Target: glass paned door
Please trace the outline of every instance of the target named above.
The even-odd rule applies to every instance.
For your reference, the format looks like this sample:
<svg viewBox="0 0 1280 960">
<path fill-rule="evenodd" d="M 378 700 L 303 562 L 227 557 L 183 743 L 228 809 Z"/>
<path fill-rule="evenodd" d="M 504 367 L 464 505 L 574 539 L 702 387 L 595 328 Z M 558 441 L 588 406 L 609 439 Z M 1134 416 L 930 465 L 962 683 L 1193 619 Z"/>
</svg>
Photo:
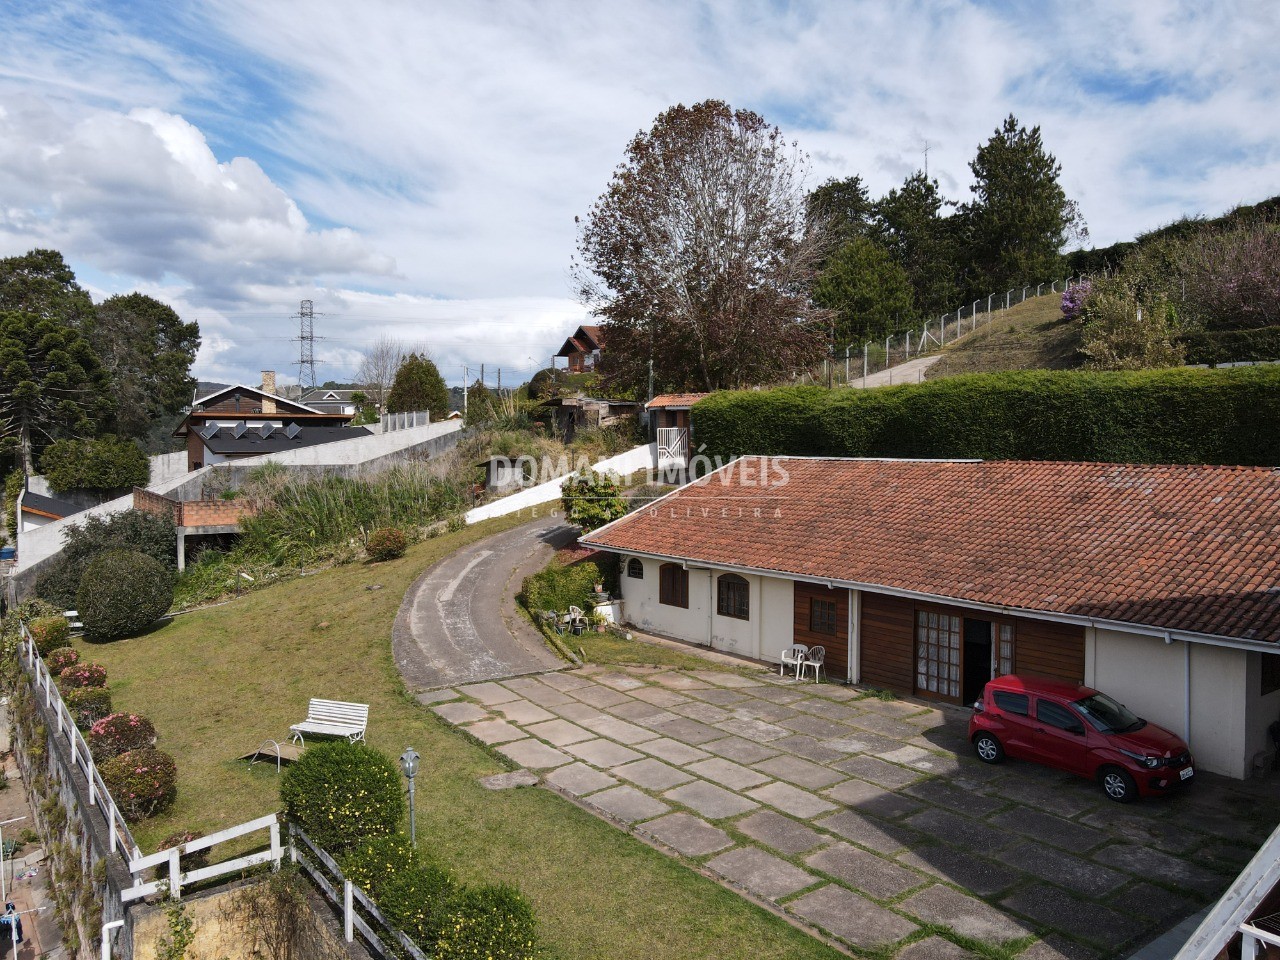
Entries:
<svg viewBox="0 0 1280 960">
<path fill-rule="evenodd" d="M 998 626 L 998 647 L 997 651 L 998 661 L 998 674 L 1003 675 L 1011 675 L 1014 671 L 1014 625 L 1001 622 Z"/>
<path fill-rule="evenodd" d="M 959 617 L 928 610 L 918 610 L 917 615 L 917 672 L 916 685 L 917 691 L 955 699 L 960 695 L 962 621 Z"/>
</svg>

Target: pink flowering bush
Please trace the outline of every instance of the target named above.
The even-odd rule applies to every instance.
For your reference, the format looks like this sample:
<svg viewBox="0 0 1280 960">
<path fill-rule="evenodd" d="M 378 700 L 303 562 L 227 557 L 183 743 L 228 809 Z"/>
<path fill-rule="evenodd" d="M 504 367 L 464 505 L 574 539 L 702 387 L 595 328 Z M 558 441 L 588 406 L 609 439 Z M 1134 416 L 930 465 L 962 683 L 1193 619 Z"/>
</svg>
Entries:
<svg viewBox="0 0 1280 960">
<path fill-rule="evenodd" d="M 45 665 L 53 676 L 59 676 L 63 670 L 78 663 L 80 659 L 79 653 L 73 648 L 64 646 L 54 649 L 44 656 Z"/>
<path fill-rule="evenodd" d="M 67 691 L 64 696 L 64 701 L 72 715 L 76 726 L 82 730 L 88 730 L 101 719 L 111 714 L 112 706 L 110 691 L 105 687 L 77 687 Z"/>
<path fill-rule="evenodd" d="M 126 752 L 153 746 L 156 740 L 156 732 L 152 723 L 143 716 L 127 713 L 114 713 L 99 720 L 90 727 L 87 739 L 95 760 L 101 763 Z"/>
<path fill-rule="evenodd" d="M 1092 283 L 1086 279 L 1073 285 L 1062 294 L 1061 310 L 1065 318 L 1071 320 L 1077 319 L 1081 316 L 1086 301 L 1092 290 Z"/>
<path fill-rule="evenodd" d="M 28 628 L 38 651 L 42 657 L 53 650 L 65 646 L 70 634 L 69 622 L 64 616 L 57 615 L 38 618 L 30 622 Z"/>
<path fill-rule="evenodd" d="M 61 670 L 58 676 L 59 686 L 64 690 L 88 687 L 106 687 L 107 672 L 105 667 L 96 663 L 78 662 Z"/>
<path fill-rule="evenodd" d="M 176 763 L 168 754 L 150 747 L 145 747 L 123 753 L 103 763 L 99 768 L 102 779 L 126 820 L 132 823 L 157 814 L 170 806 L 176 797 Z"/>
</svg>

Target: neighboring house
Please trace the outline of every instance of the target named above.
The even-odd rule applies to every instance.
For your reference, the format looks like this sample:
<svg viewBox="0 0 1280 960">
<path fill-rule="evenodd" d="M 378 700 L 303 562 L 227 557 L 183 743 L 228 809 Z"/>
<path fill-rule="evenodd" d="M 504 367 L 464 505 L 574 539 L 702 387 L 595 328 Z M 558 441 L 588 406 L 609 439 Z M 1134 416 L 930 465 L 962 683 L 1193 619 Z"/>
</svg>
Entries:
<svg viewBox="0 0 1280 960">
<path fill-rule="evenodd" d="M 312 388 L 303 392 L 300 398 L 300 402 L 313 409 L 326 413 L 344 414 L 353 417 L 360 411 L 352 396 L 363 391 L 356 389 Z"/>
<path fill-rule="evenodd" d="M 233 459 L 248 457 L 348 439 L 370 433 L 362 428 L 345 427 L 352 415 L 322 411 L 297 401 L 291 401 L 274 393 L 274 374 L 267 370 L 264 374 L 264 386 L 255 388 L 240 384 L 223 386 L 208 394 L 196 398 L 191 409 L 173 435 L 187 441 L 189 471 Z"/>
<path fill-rule="evenodd" d="M 746 457 L 582 538 L 582 543 L 621 554 L 625 619 L 641 629 L 776 663 L 782 649 L 794 643 L 823 646 L 829 677 L 954 704 L 971 704 L 991 676 L 1015 672 L 1057 678 L 1107 691 L 1141 715 L 1184 735 L 1204 769 L 1243 779 L 1271 759 L 1267 728 L 1280 714 L 1280 564 L 1276 562 L 1275 534 L 1280 528 L 1280 472 L 1272 468 L 1033 462 L 911 461 Z"/>
<path fill-rule="evenodd" d="M 82 511 L 84 507 L 56 498 L 39 494 L 26 490 L 21 493 L 19 499 L 19 510 L 20 518 L 19 531 L 26 532 L 49 524 Z"/>
<path fill-rule="evenodd" d="M 656 396 L 646 404 L 645 408 L 649 413 L 656 443 L 659 468 L 672 467 L 682 468 L 688 465 L 691 450 L 696 449 L 692 444 L 691 407 L 709 393 L 675 393 Z"/>
<path fill-rule="evenodd" d="M 581 373 L 596 370 L 604 349 L 604 338 L 601 328 L 596 325 L 582 325 L 564 343 L 555 356 L 566 358 L 566 367 L 569 373 Z"/>
<path fill-rule="evenodd" d="M 557 432 L 569 441 L 579 429 L 604 428 L 635 419 L 640 409 L 639 402 L 586 397 L 581 395 L 573 397 L 552 398 L 539 405 L 547 410 L 554 420 Z"/>
</svg>

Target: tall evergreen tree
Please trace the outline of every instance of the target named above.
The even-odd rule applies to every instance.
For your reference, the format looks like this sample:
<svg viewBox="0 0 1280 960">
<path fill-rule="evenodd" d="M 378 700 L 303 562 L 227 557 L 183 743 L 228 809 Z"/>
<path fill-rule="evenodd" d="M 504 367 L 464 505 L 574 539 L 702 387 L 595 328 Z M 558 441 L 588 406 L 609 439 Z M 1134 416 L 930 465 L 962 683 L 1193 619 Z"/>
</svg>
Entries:
<svg viewBox="0 0 1280 960">
<path fill-rule="evenodd" d="M 919 171 L 908 176 L 900 188 L 895 188 L 874 204 L 873 235 L 904 271 L 911 285 L 915 308 L 927 316 L 936 316 L 955 308 L 961 294 L 957 280 L 956 248 L 953 223 L 941 214 L 948 203 L 940 192 L 938 182 Z"/>
<path fill-rule="evenodd" d="M 806 202 L 806 211 L 811 226 L 825 231 L 830 238 L 833 249 L 869 232 L 875 207 L 870 198 L 867 187 L 860 176 L 856 175 L 841 180 L 829 179 L 810 193 Z"/>
<path fill-rule="evenodd" d="M 875 340 L 897 331 L 903 323 L 914 319 L 912 288 L 906 273 L 883 248 L 867 237 L 859 237 L 840 247 L 827 263 L 814 285 L 813 296 L 817 303 L 835 312 L 831 333 L 831 344 L 837 351 L 848 345 L 856 346 L 869 339 Z"/>
<path fill-rule="evenodd" d="M 411 353 L 404 359 L 396 373 L 387 401 L 387 410 L 392 413 L 429 411 L 433 421 L 444 419 L 449 414 L 449 395 L 442 377 L 433 361 L 428 356 Z"/>
<path fill-rule="evenodd" d="M 979 147 L 970 167 L 976 180 L 971 189 L 976 197 L 963 211 L 977 279 L 981 287 L 993 291 L 1049 279 L 1060 271 L 1062 251 L 1071 235 L 1084 239 L 1088 234 L 1076 202 L 1068 199 L 1059 181 L 1062 166 L 1044 147 L 1039 126 L 1026 130 L 1011 113 L 986 144 Z"/>
</svg>

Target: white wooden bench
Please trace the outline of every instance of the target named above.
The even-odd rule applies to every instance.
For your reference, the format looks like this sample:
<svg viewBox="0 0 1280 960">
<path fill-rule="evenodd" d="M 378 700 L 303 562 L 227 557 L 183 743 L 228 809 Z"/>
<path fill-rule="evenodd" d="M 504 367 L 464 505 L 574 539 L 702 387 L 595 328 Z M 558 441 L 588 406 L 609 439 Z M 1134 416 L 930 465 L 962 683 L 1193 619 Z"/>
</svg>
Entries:
<svg viewBox="0 0 1280 960">
<path fill-rule="evenodd" d="M 294 741 L 301 741 L 305 744 L 303 733 L 346 738 L 352 742 L 364 740 L 368 721 L 369 705 L 313 698 L 309 702 L 306 720 L 290 727 Z"/>
</svg>

